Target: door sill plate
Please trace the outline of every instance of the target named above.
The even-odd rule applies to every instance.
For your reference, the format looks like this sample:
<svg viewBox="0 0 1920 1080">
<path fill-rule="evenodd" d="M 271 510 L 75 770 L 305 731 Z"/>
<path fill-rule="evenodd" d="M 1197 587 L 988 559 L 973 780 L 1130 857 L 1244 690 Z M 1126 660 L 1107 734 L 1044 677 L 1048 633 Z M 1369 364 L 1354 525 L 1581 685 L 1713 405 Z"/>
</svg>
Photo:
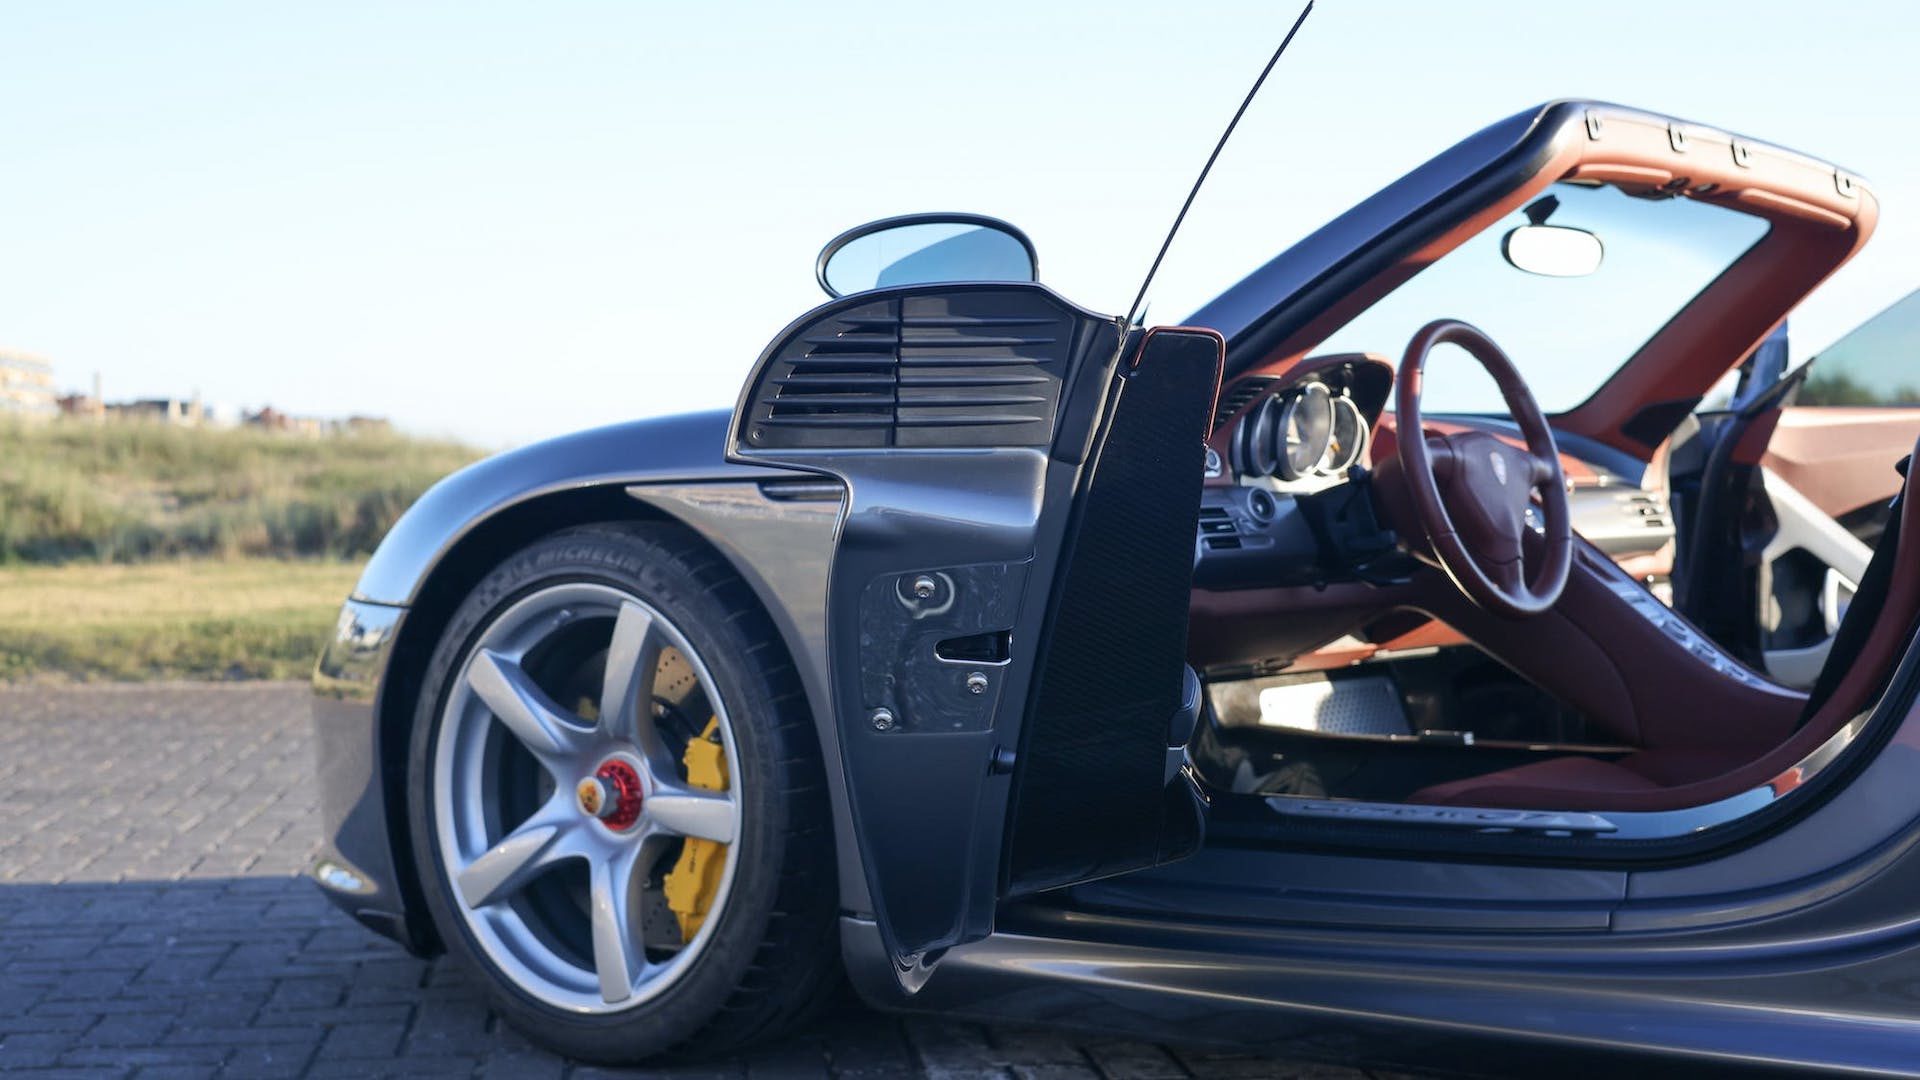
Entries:
<svg viewBox="0 0 1920 1080">
<path fill-rule="evenodd" d="M 1292 796 L 1270 796 L 1265 799 L 1267 806 L 1283 817 L 1320 820 L 1343 820 L 1370 823 L 1390 823 L 1500 834 L 1521 833 L 1555 836 L 1584 836 L 1614 832 L 1618 827 L 1606 818 L 1590 813 L 1423 805 L 1315 799 Z"/>
</svg>

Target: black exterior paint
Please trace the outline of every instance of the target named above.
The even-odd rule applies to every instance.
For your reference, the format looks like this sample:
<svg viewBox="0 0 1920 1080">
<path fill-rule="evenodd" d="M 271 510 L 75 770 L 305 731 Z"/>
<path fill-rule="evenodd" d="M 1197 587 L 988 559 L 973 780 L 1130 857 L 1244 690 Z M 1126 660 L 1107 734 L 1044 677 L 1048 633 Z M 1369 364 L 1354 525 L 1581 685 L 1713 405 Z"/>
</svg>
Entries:
<svg viewBox="0 0 1920 1080">
<path fill-rule="evenodd" d="M 1084 458 L 1120 354 L 1117 321 L 1075 308 L 1040 285 L 982 284 L 877 290 L 829 303 L 787 329 L 769 346 L 743 391 L 730 458 L 832 476 L 846 486 L 848 501 L 827 585 L 833 712 L 830 725 L 843 747 L 848 798 L 875 919 L 901 961 L 985 935 L 992 925 L 1011 776 L 993 764 L 1016 745 L 1053 573 Z M 901 685 L 896 642 L 925 617 L 973 619 L 985 611 L 1004 617 L 1011 655 L 988 675 L 994 707 L 990 722 L 953 725 L 947 709 L 930 709 Z M 795 358 L 832 357 L 845 335 L 887 352 L 898 395 L 890 408 L 827 413 L 821 426 L 844 424 L 850 446 L 793 445 L 761 424 L 790 384 Z M 969 407 L 936 406 L 931 416 L 910 412 L 905 386 L 928 375 L 993 378 L 1009 372 L 1044 381 L 1017 425 L 976 425 Z M 911 596 L 911 582 L 923 575 L 970 589 L 939 587 L 934 599 L 973 600 L 974 610 L 868 602 L 873 595 Z M 980 592 L 997 581 L 1020 591 L 998 598 Z M 896 321 L 890 338 L 873 332 L 880 319 Z M 957 637 L 983 628 L 968 621 L 951 626 Z"/>
<path fill-rule="evenodd" d="M 403 876 L 399 868 L 389 820 L 384 758 L 375 717 L 377 695 L 405 609 L 349 600 L 316 667 L 314 713 L 323 849 L 314 862 L 314 875 L 334 900 L 363 924 L 416 950 L 422 943 L 407 921 L 408 904 L 401 895 Z"/>
<path fill-rule="evenodd" d="M 432 487 L 397 522 L 366 565 L 355 588 L 353 598 L 367 602 L 403 606 L 414 602 L 431 573 L 473 528 L 514 506 L 553 492 L 589 489 L 617 490 L 625 484 L 696 480 L 747 481 L 785 477 L 791 474 L 726 462 L 722 456 L 729 413 L 718 410 L 613 425 L 584 431 L 496 455 L 450 475 Z"/>
<path fill-rule="evenodd" d="M 1024 717 L 1006 703 L 1027 700 L 1047 593 L 1121 344 L 1117 327 L 1035 288 L 1028 301 L 1053 304 L 1084 334 L 1061 370 L 1052 444 L 1009 448 L 938 446 L 778 461 L 725 452 L 737 428 L 723 411 L 603 428 L 502 455 L 442 482 L 400 521 L 367 568 L 318 671 L 316 709 L 327 845 L 315 874 L 323 889 L 368 925 L 423 950 L 434 942 L 415 931 L 393 797 L 396 764 L 381 754 L 393 716 L 407 714 L 405 646 L 434 578 L 506 515 L 535 513 L 555 497 L 605 490 L 687 525 L 735 563 L 774 615 L 806 683 L 833 784 L 847 969 L 864 998 L 891 1008 L 1021 1019 L 1254 1046 L 1309 1031 L 1358 1033 L 1342 1055 L 1474 1068 L 1547 1062 L 1564 1047 L 1689 1056 L 1724 1064 L 1817 1065 L 1920 1076 L 1920 725 L 1913 658 L 1844 762 L 1771 806 L 1737 843 L 1597 864 L 1430 846 L 1407 833 L 1359 852 L 1325 829 L 1309 849 L 1216 836 L 1189 860 L 1008 901 L 995 886 L 1011 777 L 990 767 L 1020 740 Z M 1229 376 L 1372 269 L 1526 178 L 1579 123 L 1586 104 L 1561 102 L 1496 123 L 1342 216 L 1210 303 L 1192 320 L 1225 333 Z M 875 587 L 929 568 L 1021 587 L 1007 669 L 994 675 L 991 720 L 900 700 L 901 728 L 875 731 L 868 711 L 888 693 L 866 668 L 856 630 Z M 792 503 L 769 495 L 772 482 L 831 479 L 826 502 Z M 865 294 L 823 306 L 782 333 L 773 350 L 807 324 L 885 297 Z"/>
<path fill-rule="evenodd" d="M 495 524 L 517 515 L 523 522 L 505 536 L 510 544 L 525 530 L 555 531 L 623 503 L 641 511 L 650 504 L 632 491 L 657 492 L 670 499 L 665 515 L 693 528 L 724 554 L 756 589 L 786 639 L 816 714 L 824 715 L 827 698 L 807 633 L 819 615 L 794 598 L 808 591 L 790 579 L 806 578 L 820 591 L 820 562 L 798 557 L 815 536 L 830 547 L 833 518 L 822 519 L 819 502 L 769 497 L 759 485 L 791 482 L 794 473 L 729 464 L 721 458 L 731 413 L 718 410 L 593 429 L 487 459 L 441 480 L 407 511 L 364 569 L 316 671 L 314 709 L 325 844 L 312 873 L 326 894 L 363 922 L 423 954 L 439 948 L 419 897 L 405 830 L 404 782 L 406 727 L 412 720 L 416 679 L 437 634 L 434 583 L 453 569 Z M 839 888 L 848 911 L 866 911 L 865 878 L 856 860 L 843 856 Z M 836 839 L 843 854 L 853 850 L 844 800 L 836 790 Z M 770 537 L 783 559 L 767 559 L 754 537 Z M 354 873 L 358 886 L 325 872 L 330 861 Z M 361 624 L 384 627 L 376 640 L 357 633 Z M 735 527 L 754 535 L 730 542 L 725 532 Z M 701 500 L 702 491 L 731 492 L 725 499 Z M 705 501 L 720 501 L 725 512 L 702 512 Z M 604 496 L 582 504 L 571 500 L 583 493 Z M 459 595 L 437 597 L 448 607 Z"/>
</svg>

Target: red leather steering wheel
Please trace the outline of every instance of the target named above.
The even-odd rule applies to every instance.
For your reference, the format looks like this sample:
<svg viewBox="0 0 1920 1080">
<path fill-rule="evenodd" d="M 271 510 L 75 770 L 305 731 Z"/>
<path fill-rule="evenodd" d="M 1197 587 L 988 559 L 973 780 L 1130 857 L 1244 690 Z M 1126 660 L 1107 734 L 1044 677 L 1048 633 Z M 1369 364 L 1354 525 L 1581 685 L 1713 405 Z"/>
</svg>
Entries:
<svg viewBox="0 0 1920 1080">
<path fill-rule="evenodd" d="M 1546 419 L 1511 361 L 1485 333 L 1463 321 L 1444 319 L 1429 323 L 1413 336 L 1400 366 L 1396 388 L 1397 453 L 1412 506 L 1439 564 L 1470 599 L 1489 612 L 1516 618 L 1543 613 L 1557 601 L 1570 577 L 1572 538 L 1566 488 L 1555 443 Z M 1465 349 L 1492 375 L 1527 444 L 1523 451 L 1488 433 L 1470 430 L 1447 435 L 1423 431 L 1420 400 L 1426 358 L 1434 346 L 1451 343 Z M 1528 559 L 1529 509 L 1535 492 L 1539 493 L 1545 536 Z"/>
</svg>

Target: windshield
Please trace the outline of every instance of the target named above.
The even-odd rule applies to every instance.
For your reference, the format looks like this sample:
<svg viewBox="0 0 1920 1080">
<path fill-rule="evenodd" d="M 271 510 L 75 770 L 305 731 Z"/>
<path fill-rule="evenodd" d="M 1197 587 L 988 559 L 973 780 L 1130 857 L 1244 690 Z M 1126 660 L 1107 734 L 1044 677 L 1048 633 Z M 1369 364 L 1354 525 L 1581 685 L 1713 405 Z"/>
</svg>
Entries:
<svg viewBox="0 0 1920 1080">
<path fill-rule="evenodd" d="M 1548 189 L 1558 205 L 1541 200 L 1504 218 L 1424 269 L 1316 346 L 1315 353 L 1375 352 L 1396 360 L 1418 328 L 1437 317 L 1459 318 L 1485 331 L 1512 359 L 1545 412 L 1558 413 L 1581 404 L 1682 308 L 1765 235 L 1769 225 L 1761 218 L 1686 198 L 1649 199 L 1630 196 L 1612 187 L 1561 182 Z M 1598 239 L 1602 253 L 1597 268 L 1577 276 L 1556 276 L 1519 269 L 1504 254 L 1510 233 L 1540 221 L 1544 208 L 1551 226 L 1583 230 Z M 1422 402 L 1429 412 L 1505 414 L 1508 410 L 1493 380 L 1465 354 L 1449 347 L 1432 354 Z"/>
</svg>

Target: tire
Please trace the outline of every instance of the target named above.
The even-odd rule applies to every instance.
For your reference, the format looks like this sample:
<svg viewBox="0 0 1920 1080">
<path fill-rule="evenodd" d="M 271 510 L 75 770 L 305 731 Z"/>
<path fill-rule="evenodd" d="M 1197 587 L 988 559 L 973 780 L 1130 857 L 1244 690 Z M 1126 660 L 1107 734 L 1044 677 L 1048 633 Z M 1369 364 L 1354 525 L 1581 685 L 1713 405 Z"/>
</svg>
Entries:
<svg viewBox="0 0 1920 1080">
<path fill-rule="evenodd" d="M 429 663 L 413 726 L 407 788 L 413 850 L 430 914 L 451 956 L 479 978 L 495 1010 L 528 1038 L 561 1054 L 602 1063 L 630 1063 L 658 1056 L 708 1058 L 778 1034 L 808 1016 L 838 981 L 837 907 L 829 811 L 820 752 L 795 671 L 756 596 L 720 558 L 676 525 L 646 523 L 587 526 L 552 535 L 511 556 L 477 585 L 453 615 Z M 672 901 L 668 874 L 679 875 L 700 845 L 710 854 L 688 871 L 694 894 L 713 905 L 695 925 Z M 720 744 L 705 760 L 725 760 L 725 788 L 703 790 L 694 779 L 693 739 Z M 621 713 L 607 668 L 657 673 L 623 697 L 644 704 Z M 557 703 L 594 687 L 592 716 L 584 693 L 575 716 Z M 606 664 L 607 653 L 644 659 Z"/>
</svg>

